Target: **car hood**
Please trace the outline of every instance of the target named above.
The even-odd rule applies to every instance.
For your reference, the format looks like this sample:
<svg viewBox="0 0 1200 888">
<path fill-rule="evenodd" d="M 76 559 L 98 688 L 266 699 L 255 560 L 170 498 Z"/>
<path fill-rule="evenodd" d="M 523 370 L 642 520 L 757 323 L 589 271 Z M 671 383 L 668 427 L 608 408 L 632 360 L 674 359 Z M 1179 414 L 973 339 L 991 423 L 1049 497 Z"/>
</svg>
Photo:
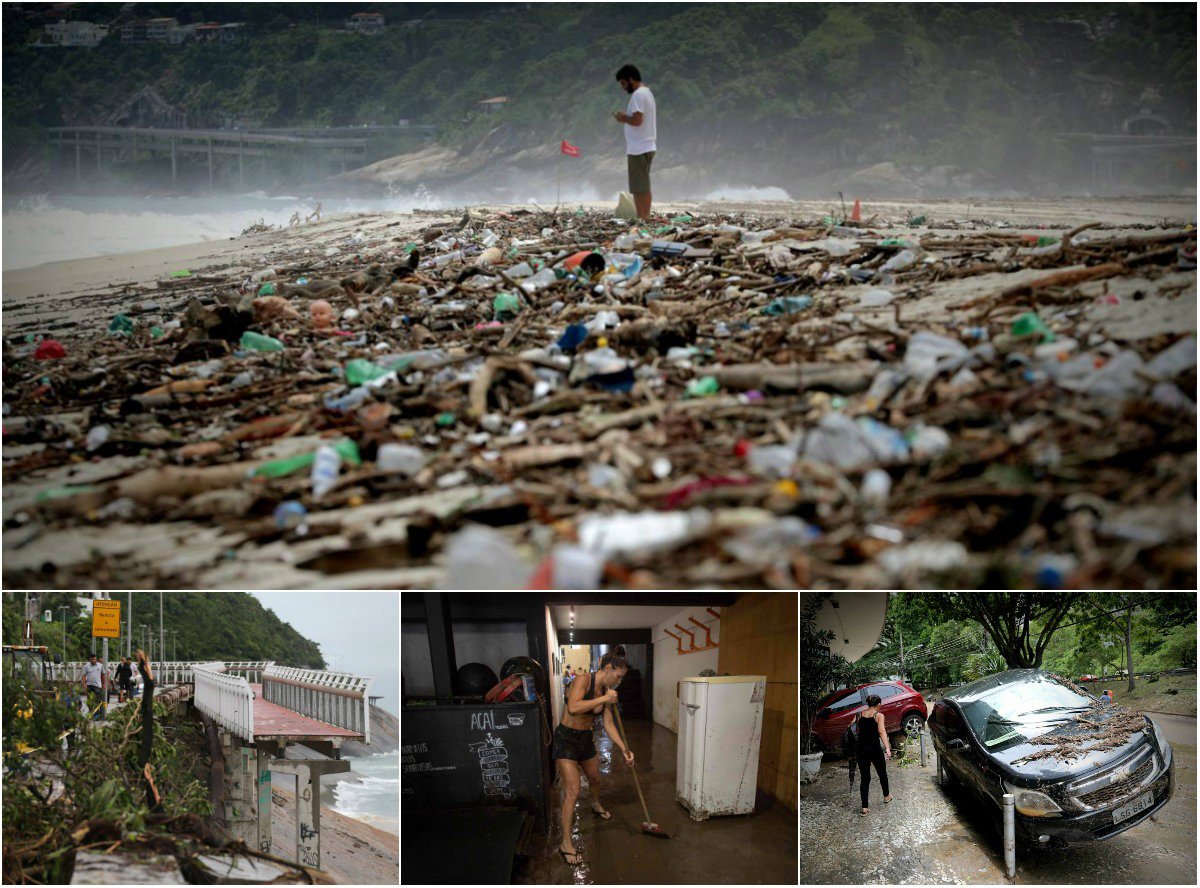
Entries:
<svg viewBox="0 0 1200 888">
<path fill-rule="evenodd" d="M 1009 746 L 986 750 L 987 754 L 1012 775 L 1021 779 L 1042 780 L 1054 780 L 1078 776 L 1122 759 L 1143 743 L 1153 742 L 1145 732 L 1135 732 L 1119 747 L 1103 750 L 1084 750 L 1081 756 L 1064 761 L 1056 756 L 1029 761 L 1023 760 L 1029 755 L 1052 748 L 1050 744 L 1023 741 Z M 1093 734 L 1095 730 L 1071 720 L 1036 738 L 1042 740 L 1065 739 Z M 1085 714 L 1090 720 L 1104 723 L 1125 709 L 1114 705 L 1091 709 Z"/>
</svg>

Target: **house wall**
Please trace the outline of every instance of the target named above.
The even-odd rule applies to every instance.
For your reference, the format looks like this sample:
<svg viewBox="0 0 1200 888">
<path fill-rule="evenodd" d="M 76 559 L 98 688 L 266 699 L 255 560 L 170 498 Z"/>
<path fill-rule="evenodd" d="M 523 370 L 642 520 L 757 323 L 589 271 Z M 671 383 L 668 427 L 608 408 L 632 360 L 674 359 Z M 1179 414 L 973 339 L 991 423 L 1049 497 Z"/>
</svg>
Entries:
<svg viewBox="0 0 1200 888">
<path fill-rule="evenodd" d="M 679 654 L 676 640 L 665 633 L 668 629 L 683 638 L 685 651 L 688 646 L 688 638 L 675 628 L 676 623 L 694 630 L 698 635 L 697 644 L 703 645 L 704 631 L 687 620 L 691 615 L 709 627 L 715 642 L 720 642 L 721 623 L 702 607 L 691 607 L 679 611 L 671 617 L 655 626 L 651 636 L 654 647 L 653 706 L 653 718 L 656 723 L 674 732 L 678 732 L 678 682 L 683 678 L 696 676 L 705 669 L 717 669 L 718 649 L 689 654 Z"/>
<path fill-rule="evenodd" d="M 722 632 L 717 671 L 722 674 L 767 675 L 767 684 L 757 783 L 759 788 L 793 811 L 797 811 L 798 757 L 797 723 L 798 699 L 798 600 L 795 593 L 747 593 L 739 596 L 735 604 L 722 610 Z"/>
</svg>

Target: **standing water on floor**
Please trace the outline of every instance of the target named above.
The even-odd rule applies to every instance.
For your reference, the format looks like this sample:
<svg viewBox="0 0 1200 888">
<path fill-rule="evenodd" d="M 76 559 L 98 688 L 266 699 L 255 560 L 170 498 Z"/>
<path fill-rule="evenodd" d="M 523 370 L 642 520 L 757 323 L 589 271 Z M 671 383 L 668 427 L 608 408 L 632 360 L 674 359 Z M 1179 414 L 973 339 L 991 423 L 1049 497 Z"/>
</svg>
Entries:
<svg viewBox="0 0 1200 888">
<path fill-rule="evenodd" d="M 272 195 L 260 191 L 237 195 L 211 196 L 77 196 L 67 195 L 3 198 L 3 268 L 7 270 L 56 261 L 78 259 L 233 238 L 255 223 L 286 227 L 296 212 L 303 221 L 321 204 L 321 215 L 362 212 L 410 212 L 414 207 L 437 208 L 444 205 L 430 193 L 419 188 L 415 192 L 376 198 L 330 198 Z"/>
<path fill-rule="evenodd" d="M 398 835 L 399 825 L 397 814 L 399 806 L 399 750 L 365 757 L 347 757 L 352 769 L 348 779 L 334 783 L 332 779 L 322 780 L 322 804 L 332 808 L 339 813 L 364 822 L 379 829 Z"/>
</svg>

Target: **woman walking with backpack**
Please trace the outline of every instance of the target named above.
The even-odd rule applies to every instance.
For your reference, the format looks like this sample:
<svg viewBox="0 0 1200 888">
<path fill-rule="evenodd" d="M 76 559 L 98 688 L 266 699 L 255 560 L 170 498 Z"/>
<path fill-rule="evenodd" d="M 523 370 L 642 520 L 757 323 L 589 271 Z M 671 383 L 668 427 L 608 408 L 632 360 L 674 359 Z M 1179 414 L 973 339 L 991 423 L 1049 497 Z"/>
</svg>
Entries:
<svg viewBox="0 0 1200 888">
<path fill-rule="evenodd" d="M 884 803 L 892 801 L 887 776 L 885 760 L 891 758 L 890 742 L 886 732 L 884 715 L 878 710 L 882 699 L 877 695 L 872 694 L 867 697 L 867 707 L 856 720 L 857 736 L 857 758 L 861 774 L 860 790 L 862 806 L 861 816 L 869 814 L 868 796 L 870 780 L 870 767 L 874 764 L 884 795 Z"/>
</svg>

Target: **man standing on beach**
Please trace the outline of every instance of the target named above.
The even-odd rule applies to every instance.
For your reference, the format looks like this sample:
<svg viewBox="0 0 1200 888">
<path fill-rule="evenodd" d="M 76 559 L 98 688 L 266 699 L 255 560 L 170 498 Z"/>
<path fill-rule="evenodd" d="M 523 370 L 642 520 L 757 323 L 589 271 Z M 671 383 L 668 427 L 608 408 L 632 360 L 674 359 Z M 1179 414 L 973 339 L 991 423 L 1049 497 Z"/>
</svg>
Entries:
<svg viewBox="0 0 1200 888">
<path fill-rule="evenodd" d="M 639 219 L 646 220 L 650 217 L 651 200 L 650 169 L 656 150 L 656 104 L 652 91 L 642 83 L 639 70 L 631 64 L 625 64 L 616 72 L 616 79 L 620 85 L 630 96 L 625 112 L 613 112 L 614 118 L 624 126 L 627 154 L 629 188 L 634 200 Z"/>
</svg>

